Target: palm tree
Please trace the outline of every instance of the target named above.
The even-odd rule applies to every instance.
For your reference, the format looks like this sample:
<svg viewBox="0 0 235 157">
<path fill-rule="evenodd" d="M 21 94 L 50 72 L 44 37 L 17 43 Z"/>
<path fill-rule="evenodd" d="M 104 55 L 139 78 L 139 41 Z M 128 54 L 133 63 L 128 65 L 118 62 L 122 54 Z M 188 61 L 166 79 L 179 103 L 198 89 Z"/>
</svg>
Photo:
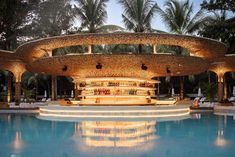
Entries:
<svg viewBox="0 0 235 157">
<path fill-rule="evenodd" d="M 235 21 L 235 17 L 229 17 L 227 12 L 224 10 L 220 10 L 222 11 L 213 11 L 213 13 L 209 20 L 205 24 L 203 28 L 199 33 L 201 35 L 205 37 L 211 38 L 222 41 L 222 42 L 230 44 L 230 46 L 233 41 L 234 37 L 234 33 L 230 33 L 233 32 L 234 32 Z"/>
<path fill-rule="evenodd" d="M 76 13 L 81 22 L 81 29 L 88 29 L 86 30 L 90 33 L 95 33 L 99 27 L 103 25 L 107 18 L 106 3 L 109 1 L 107 0 L 76 0 L 77 2 L 77 7 L 75 4 L 75 7 Z M 89 53 L 92 53 L 93 49 L 93 46 L 89 45 L 88 49 Z"/>
<path fill-rule="evenodd" d="M 165 9 L 163 11 L 158 5 L 157 10 L 160 16 L 170 32 L 177 34 L 192 34 L 198 31 L 208 19 L 208 17 L 204 15 L 204 12 L 201 8 L 193 17 L 193 5 L 192 3 L 190 4 L 189 0 L 182 1 L 174 0 L 170 0 L 165 2 L 164 7 L 165 5 Z M 180 99 L 184 99 L 184 77 L 180 77 Z M 178 47 L 177 54 L 182 54 L 183 50 L 182 47 Z"/>
<path fill-rule="evenodd" d="M 37 101 L 38 87 L 40 86 L 44 88 L 45 89 L 47 89 L 49 96 L 50 94 L 50 82 L 49 84 L 50 77 L 51 76 L 39 73 L 32 73 L 28 72 L 26 73 L 25 73 L 22 80 L 23 88 L 26 89 L 31 89 L 32 87 L 32 85 L 35 89 L 35 98 Z"/>
<path fill-rule="evenodd" d="M 193 12 L 193 5 L 192 3 L 190 4 L 189 0 L 182 1 L 174 0 L 168 0 L 170 1 L 166 1 L 164 5 L 165 6 L 165 10 L 162 10 L 158 5 L 157 10 L 158 12 L 163 21 L 169 30 L 170 32 L 178 34 L 192 34 L 199 30 L 208 19 L 207 15 L 206 17 L 203 10 L 204 9 L 200 9 L 194 16 L 192 16 Z"/>
<path fill-rule="evenodd" d="M 152 0 L 118 0 L 118 1 L 122 6 L 124 9 L 124 11 L 122 15 L 123 21 L 123 22 L 128 30 L 131 30 L 135 32 L 144 32 L 151 31 L 151 23 L 155 13 L 157 10 L 157 3 Z M 139 53 L 143 52 L 142 51 L 142 47 L 143 46 L 139 45 Z"/>
<path fill-rule="evenodd" d="M 106 4 L 108 1 L 109 0 L 76 0 L 78 4 L 75 6 L 77 14 L 81 22 L 81 28 L 87 28 L 88 32 L 91 33 L 95 33 L 97 29 L 98 28 L 106 21 L 107 17 Z"/>
</svg>

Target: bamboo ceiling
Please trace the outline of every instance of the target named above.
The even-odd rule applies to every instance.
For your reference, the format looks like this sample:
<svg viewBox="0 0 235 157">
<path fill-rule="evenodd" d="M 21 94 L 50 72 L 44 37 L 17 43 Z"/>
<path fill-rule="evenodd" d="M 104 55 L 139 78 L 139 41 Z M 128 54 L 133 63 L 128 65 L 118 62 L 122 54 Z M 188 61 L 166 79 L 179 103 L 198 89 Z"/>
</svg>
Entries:
<svg viewBox="0 0 235 157">
<path fill-rule="evenodd" d="M 210 39 L 192 36 L 169 34 L 143 33 L 109 33 L 105 34 L 78 34 L 46 38 L 26 43 L 18 47 L 14 52 L 2 50 L 0 50 L 0 69 L 10 70 L 15 75 L 21 74 L 27 70 L 34 72 L 42 72 L 55 75 L 60 75 L 86 77 L 122 76 L 129 77 L 143 77 L 148 78 L 162 76 L 174 76 L 196 74 L 208 70 L 208 69 L 217 73 L 221 71 L 226 72 L 231 71 L 235 71 L 235 57 L 231 56 L 225 56 L 226 48 L 224 43 Z M 190 53 L 190 56 L 183 56 L 156 54 L 143 55 L 129 54 L 116 55 L 112 54 L 91 54 L 44 57 L 46 54 L 54 49 L 63 47 L 79 45 L 100 45 L 103 44 L 135 44 L 166 45 L 173 45 L 182 47 L 188 49 Z M 96 69 L 96 64 L 102 63 L 102 70 Z M 147 70 L 142 70 L 140 66 L 143 64 L 147 66 Z M 64 66 L 68 68 L 66 70 L 62 70 Z"/>
</svg>

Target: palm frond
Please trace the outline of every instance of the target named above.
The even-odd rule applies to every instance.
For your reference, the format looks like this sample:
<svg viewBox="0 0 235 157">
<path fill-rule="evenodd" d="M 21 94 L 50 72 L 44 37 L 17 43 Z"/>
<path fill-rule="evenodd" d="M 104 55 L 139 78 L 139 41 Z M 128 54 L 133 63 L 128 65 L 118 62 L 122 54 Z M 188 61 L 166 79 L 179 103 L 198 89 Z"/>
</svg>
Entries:
<svg viewBox="0 0 235 157">
<path fill-rule="evenodd" d="M 78 5 L 75 5 L 76 10 L 76 14 L 80 20 L 81 22 L 81 28 L 83 28 L 83 29 L 87 28 L 90 33 L 96 32 L 97 28 L 104 24 L 104 21 L 105 23 L 107 19 L 106 2 L 107 4 L 108 0 L 76 0 L 77 4 Z"/>
<path fill-rule="evenodd" d="M 204 15 L 204 11 L 203 10 L 199 10 L 192 18 L 193 8 L 193 4 L 189 2 L 189 0 L 182 1 L 174 0 L 168 0 L 170 1 L 166 1 L 164 5 L 165 9 L 163 10 L 159 7 L 157 7 L 157 10 L 162 20 L 170 31 L 171 32 L 179 34 L 190 34 L 198 30 L 202 27 L 205 22 L 209 19 L 208 17 Z"/>
<path fill-rule="evenodd" d="M 123 22 L 128 30 L 132 30 L 136 32 L 141 32 L 150 31 L 151 29 L 151 22 L 155 13 L 156 13 L 157 3 L 152 0 L 118 0 L 118 2 L 122 5 L 123 9 L 124 10 L 122 15 L 123 21 Z"/>
</svg>

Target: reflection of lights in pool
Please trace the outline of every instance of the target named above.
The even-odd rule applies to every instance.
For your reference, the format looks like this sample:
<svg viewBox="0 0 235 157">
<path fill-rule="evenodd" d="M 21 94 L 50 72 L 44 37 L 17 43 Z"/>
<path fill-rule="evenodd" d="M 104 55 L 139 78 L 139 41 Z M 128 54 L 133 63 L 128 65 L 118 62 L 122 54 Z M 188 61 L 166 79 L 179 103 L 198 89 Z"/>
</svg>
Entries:
<svg viewBox="0 0 235 157">
<path fill-rule="evenodd" d="M 15 138 L 13 142 L 12 147 L 17 151 L 22 150 L 24 146 L 23 142 L 21 138 L 21 132 L 17 131 L 16 130 L 15 137 Z"/>
<path fill-rule="evenodd" d="M 229 143 L 224 137 L 224 131 L 223 130 L 219 130 L 218 133 L 217 137 L 215 141 L 215 145 L 221 147 L 223 147 L 229 144 Z"/>
<path fill-rule="evenodd" d="M 144 151 L 148 151 L 153 148 L 155 144 L 154 140 L 160 138 L 154 133 L 156 132 L 155 121 L 139 121 L 133 122 L 123 121 L 117 122 L 119 121 L 87 121 L 79 123 L 75 126 L 76 130 L 73 139 L 77 145 L 79 149 L 85 152 L 93 153 L 97 153 L 97 151 L 100 151 L 108 153 L 118 153 L 116 154 L 125 153 L 132 153 L 140 151 L 140 152 Z"/>
</svg>

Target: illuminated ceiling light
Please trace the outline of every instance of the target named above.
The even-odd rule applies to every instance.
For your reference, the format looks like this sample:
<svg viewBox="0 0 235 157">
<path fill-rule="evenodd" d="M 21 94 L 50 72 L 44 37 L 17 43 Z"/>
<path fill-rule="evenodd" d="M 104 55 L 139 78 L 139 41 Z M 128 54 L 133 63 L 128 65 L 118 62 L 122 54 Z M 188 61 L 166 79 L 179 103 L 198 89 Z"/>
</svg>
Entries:
<svg viewBox="0 0 235 157">
<path fill-rule="evenodd" d="M 64 70 L 64 72 L 68 70 L 68 69 L 67 65 L 64 65 L 62 69 L 63 72 Z"/>
<path fill-rule="evenodd" d="M 97 63 L 96 68 L 97 69 L 102 69 L 102 64 L 101 63 Z"/>
<path fill-rule="evenodd" d="M 142 64 L 141 67 L 142 70 L 147 70 L 149 68 L 144 64 Z"/>
<path fill-rule="evenodd" d="M 171 71 L 169 67 L 166 67 L 166 71 L 169 75 L 171 72 Z"/>
</svg>

